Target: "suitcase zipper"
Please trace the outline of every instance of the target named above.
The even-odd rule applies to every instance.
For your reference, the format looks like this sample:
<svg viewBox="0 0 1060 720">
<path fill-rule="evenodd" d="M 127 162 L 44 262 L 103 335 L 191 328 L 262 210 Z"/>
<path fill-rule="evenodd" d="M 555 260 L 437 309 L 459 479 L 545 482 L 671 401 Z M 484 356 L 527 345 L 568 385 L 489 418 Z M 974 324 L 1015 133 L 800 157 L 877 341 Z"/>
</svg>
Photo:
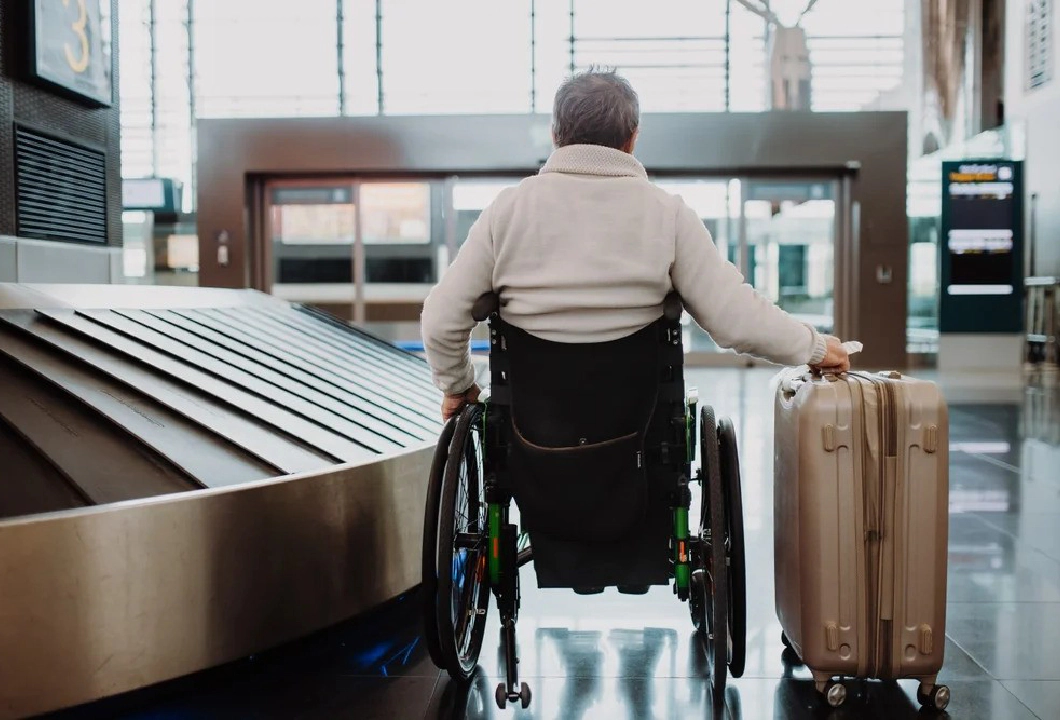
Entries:
<svg viewBox="0 0 1060 720">
<path fill-rule="evenodd" d="M 881 619 L 883 583 L 883 537 L 886 503 L 888 459 L 897 458 L 897 422 L 894 390 L 888 382 L 866 374 L 852 373 L 874 387 L 879 402 L 877 412 L 879 426 L 878 433 L 880 448 L 877 464 L 877 482 L 875 487 L 865 491 L 865 509 L 866 519 L 871 525 L 867 531 L 865 539 L 868 559 L 868 589 L 867 626 L 868 632 L 866 657 L 870 658 L 869 676 L 880 677 L 882 667 L 889 667 L 891 643 L 883 639 L 890 634 L 884 631 L 885 624 L 889 629 L 890 622 Z"/>
<path fill-rule="evenodd" d="M 886 400 L 886 446 L 883 458 L 884 468 L 881 485 L 879 555 L 879 574 L 877 610 L 880 654 L 880 666 L 877 670 L 877 675 L 881 677 L 891 675 L 893 643 L 892 629 L 893 617 L 883 618 L 885 561 L 883 540 L 885 526 L 888 531 L 889 552 L 894 553 L 894 527 L 888 527 L 887 516 L 895 511 L 893 500 L 895 489 L 898 449 L 898 426 L 897 399 L 894 384 L 887 380 L 880 380 Z M 895 564 L 892 556 L 889 566 L 890 574 L 889 590 L 893 596 Z M 893 603 L 889 614 L 893 615 Z"/>
</svg>

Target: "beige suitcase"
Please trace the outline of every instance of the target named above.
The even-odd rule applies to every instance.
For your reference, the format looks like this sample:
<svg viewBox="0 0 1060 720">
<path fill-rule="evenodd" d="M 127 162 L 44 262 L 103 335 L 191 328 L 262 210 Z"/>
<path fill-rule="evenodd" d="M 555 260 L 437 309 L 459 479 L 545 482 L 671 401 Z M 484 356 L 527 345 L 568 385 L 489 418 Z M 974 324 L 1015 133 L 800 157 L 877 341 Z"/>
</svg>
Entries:
<svg viewBox="0 0 1060 720">
<path fill-rule="evenodd" d="M 816 376 L 801 368 L 782 372 L 775 403 L 774 507 L 775 537 L 775 601 L 786 644 L 812 672 L 817 689 L 835 707 L 846 698 L 846 688 L 832 678 L 920 679 L 918 697 L 922 704 L 944 710 L 950 691 L 935 681 L 944 657 L 948 530 L 948 422 L 945 401 L 935 384 L 892 373 L 856 373 Z"/>
</svg>

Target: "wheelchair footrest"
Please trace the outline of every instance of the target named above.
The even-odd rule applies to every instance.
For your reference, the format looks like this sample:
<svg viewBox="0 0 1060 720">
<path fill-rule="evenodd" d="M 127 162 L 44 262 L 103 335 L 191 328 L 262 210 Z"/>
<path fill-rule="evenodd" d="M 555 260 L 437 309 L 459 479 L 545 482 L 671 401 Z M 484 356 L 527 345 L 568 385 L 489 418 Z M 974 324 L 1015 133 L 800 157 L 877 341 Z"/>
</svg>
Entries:
<svg viewBox="0 0 1060 720">
<path fill-rule="evenodd" d="M 643 595 L 648 593 L 650 586 L 646 585 L 622 585 L 617 587 L 620 594 L 631 595 Z"/>
</svg>

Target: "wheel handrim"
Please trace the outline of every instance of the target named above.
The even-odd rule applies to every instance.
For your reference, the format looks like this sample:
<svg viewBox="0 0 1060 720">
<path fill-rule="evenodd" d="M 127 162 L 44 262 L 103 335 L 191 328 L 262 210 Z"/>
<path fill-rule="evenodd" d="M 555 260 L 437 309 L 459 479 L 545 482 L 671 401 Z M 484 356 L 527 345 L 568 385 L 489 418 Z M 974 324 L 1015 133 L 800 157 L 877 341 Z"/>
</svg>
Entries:
<svg viewBox="0 0 1060 720">
<path fill-rule="evenodd" d="M 481 436 L 481 406 L 469 406 L 458 416 L 443 477 L 438 514 L 437 554 L 435 567 L 438 584 L 435 608 L 442 661 L 439 665 L 448 670 L 451 676 L 465 682 L 472 676 L 478 661 L 486 619 L 489 584 L 484 568 L 486 541 L 483 535 L 486 514 L 480 446 Z"/>
<path fill-rule="evenodd" d="M 473 426 L 461 463 L 453 523 L 453 551 L 451 577 L 450 612 L 455 633 L 456 647 L 459 662 L 466 667 L 477 660 L 477 652 L 473 648 L 475 629 L 481 608 L 481 597 L 487 597 L 483 592 L 483 565 L 486 558 L 485 553 L 486 539 L 482 531 L 486 514 L 482 481 L 481 455 L 474 440 L 478 435 L 478 429 Z M 472 547 L 462 546 L 457 541 L 460 537 L 478 536 Z"/>
</svg>

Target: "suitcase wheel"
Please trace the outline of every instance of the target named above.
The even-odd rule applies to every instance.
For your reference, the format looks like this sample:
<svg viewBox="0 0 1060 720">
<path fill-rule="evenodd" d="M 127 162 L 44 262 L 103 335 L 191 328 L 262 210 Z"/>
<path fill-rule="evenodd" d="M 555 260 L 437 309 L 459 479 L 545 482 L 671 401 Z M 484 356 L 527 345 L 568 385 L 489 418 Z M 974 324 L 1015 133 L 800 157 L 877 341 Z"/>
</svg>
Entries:
<svg viewBox="0 0 1060 720">
<path fill-rule="evenodd" d="M 781 660 L 784 665 L 794 667 L 800 666 L 803 664 L 801 659 L 796 652 L 786 634 L 782 632 L 781 639 L 784 649 L 781 656 Z"/>
<path fill-rule="evenodd" d="M 917 692 L 917 698 L 921 706 L 927 708 L 932 708 L 939 711 L 945 710 L 948 706 L 950 699 L 950 691 L 947 686 L 936 684 L 930 692 L 925 692 L 922 683 Z"/>
<path fill-rule="evenodd" d="M 830 707 L 837 708 L 841 706 L 847 698 L 847 690 L 845 686 L 841 681 L 829 680 L 824 682 L 816 682 L 815 687 Z"/>
</svg>

